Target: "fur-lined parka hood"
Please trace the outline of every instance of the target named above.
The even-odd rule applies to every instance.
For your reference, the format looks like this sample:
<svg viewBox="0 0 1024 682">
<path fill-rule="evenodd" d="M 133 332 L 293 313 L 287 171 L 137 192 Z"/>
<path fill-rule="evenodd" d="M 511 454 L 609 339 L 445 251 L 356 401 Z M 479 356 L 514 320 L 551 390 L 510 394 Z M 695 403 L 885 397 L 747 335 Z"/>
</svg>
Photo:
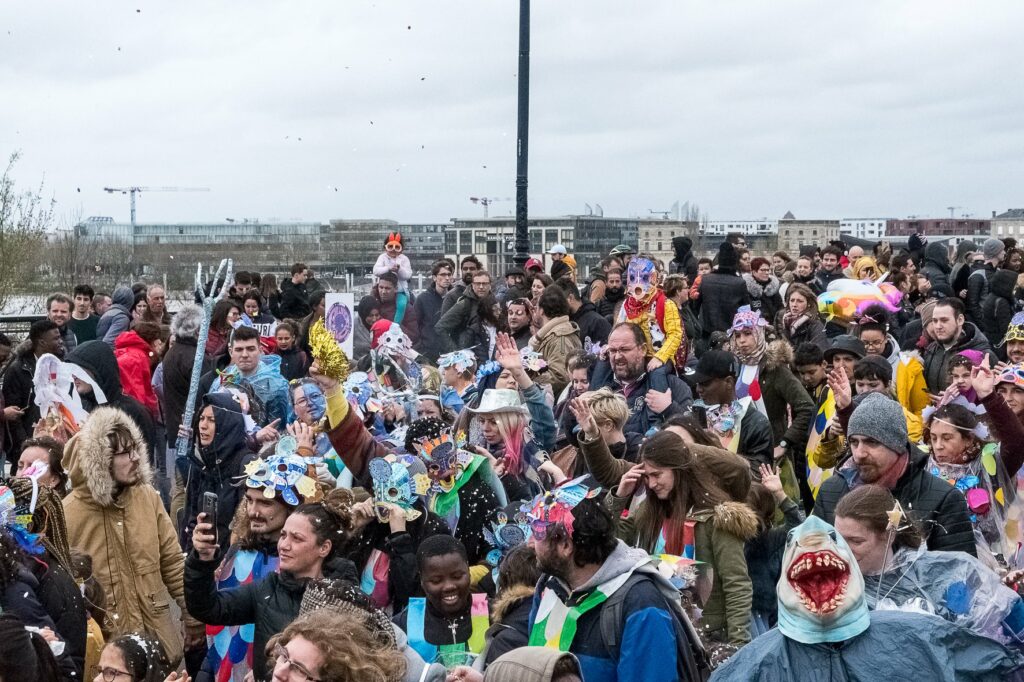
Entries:
<svg viewBox="0 0 1024 682">
<path fill-rule="evenodd" d="M 778 277 L 771 275 L 768 282 L 763 284 L 754 279 L 753 275 L 749 273 L 743 273 L 742 277 L 744 280 L 749 294 L 754 298 L 769 297 L 779 293 L 781 287 L 781 283 Z"/>
<path fill-rule="evenodd" d="M 525 600 L 532 600 L 535 594 L 535 588 L 524 585 L 514 585 L 499 593 L 492 606 L 492 622 L 497 623 L 503 622 L 506 617 L 510 613 Z"/>
<path fill-rule="evenodd" d="M 107 437 L 116 426 L 126 429 L 131 435 L 139 456 L 140 477 L 139 483 L 150 484 L 152 479 L 148 450 L 141 432 L 129 416 L 119 409 L 110 407 L 98 407 L 90 415 L 82 429 L 66 445 L 63 464 L 68 473 L 73 490 L 87 491 L 94 501 L 101 507 L 108 507 L 115 504 L 114 495 L 117 485 L 114 481 L 111 472 L 113 454 Z"/>
<path fill-rule="evenodd" d="M 722 530 L 735 536 L 744 542 L 756 536 L 758 531 L 759 523 L 756 515 L 747 504 L 740 502 L 728 501 L 719 504 L 712 509 L 696 513 L 692 516 L 698 521 L 712 522 L 716 529 Z"/>
<path fill-rule="evenodd" d="M 773 371 L 782 366 L 790 366 L 793 360 L 793 350 L 791 345 L 786 341 L 782 339 L 778 339 L 768 343 L 765 352 L 763 360 L 763 366 L 765 371 Z"/>
</svg>

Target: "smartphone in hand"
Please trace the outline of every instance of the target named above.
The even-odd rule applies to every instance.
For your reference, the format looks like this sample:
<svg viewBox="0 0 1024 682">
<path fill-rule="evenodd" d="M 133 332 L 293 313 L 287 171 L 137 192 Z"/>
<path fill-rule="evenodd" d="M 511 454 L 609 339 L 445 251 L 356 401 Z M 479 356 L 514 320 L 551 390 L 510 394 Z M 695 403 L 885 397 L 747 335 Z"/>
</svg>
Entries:
<svg viewBox="0 0 1024 682">
<path fill-rule="evenodd" d="M 204 522 L 212 524 L 213 529 L 213 533 L 216 537 L 218 533 L 218 494 L 211 492 L 205 492 L 203 496 L 202 507 L 202 512 L 204 515 Z"/>
</svg>

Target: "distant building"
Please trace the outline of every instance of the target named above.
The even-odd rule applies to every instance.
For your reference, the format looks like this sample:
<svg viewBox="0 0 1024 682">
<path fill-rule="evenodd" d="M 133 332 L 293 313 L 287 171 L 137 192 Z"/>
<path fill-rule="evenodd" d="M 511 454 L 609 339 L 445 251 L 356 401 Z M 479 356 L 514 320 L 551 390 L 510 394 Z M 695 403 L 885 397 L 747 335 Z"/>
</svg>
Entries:
<svg viewBox="0 0 1024 682">
<path fill-rule="evenodd" d="M 1010 209 L 998 215 L 993 210 L 993 216 L 991 222 L 991 236 L 999 238 L 1007 237 L 1011 237 L 1021 241 L 1024 237 L 1024 209 Z"/>
<path fill-rule="evenodd" d="M 403 235 L 404 246 L 403 253 L 410 258 L 414 273 L 423 272 L 428 273 L 433 263 L 444 256 L 444 236 L 447 225 L 441 224 L 402 224 L 388 219 L 334 219 L 322 227 L 320 239 L 320 259 L 323 263 L 322 268 L 339 274 L 348 273 L 359 277 L 370 274 L 378 256 L 383 252 L 385 242 L 389 233 L 398 232 Z"/>
<path fill-rule="evenodd" d="M 957 243 L 962 240 L 974 237 L 989 237 L 993 226 L 991 220 L 963 218 L 947 218 L 924 218 L 890 219 L 887 223 L 886 234 L 892 236 L 909 236 L 915 233 L 930 236 L 938 236 L 951 237 L 951 243 Z"/>
<path fill-rule="evenodd" d="M 848 218 L 840 220 L 840 234 L 845 235 L 849 235 L 860 239 L 877 240 L 881 239 L 886 236 L 886 231 L 888 222 L 888 218 Z"/>
<path fill-rule="evenodd" d="M 555 244 L 562 244 L 576 259 L 581 280 L 616 244 L 626 244 L 636 249 L 638 242 L 638 220 L 586 215 L 529 219 L 529 254 L 544 261 L 546 272 L 550 269 L 550 257 L 546 252 Z M 453 219 L 445 234 L 445 255 L 456 260 L 471 254 L 476 255 L 492 274 L 500 277 L 512 263 L 515 250 L 515 219 L 511 217 L 489 217 L 483 218 Z"/>
<path fill-rule="evenodd" d="M 797 219 L 788 211 L 785 217 L 778 222 L 778 249 L 787 252 L 795 257 L 799 253 L 802 246 L 822 247 L 835 240 L 840 239 L 840 221 L 823 219 Z"/>
<path fill-rule="evenodd" d="M 718 236 L 723 237 L 734 232 L 749 236 L 765 236 L 778 234 L 778 221 L 765 218 L 751 220 L 712 220 L 707 222 L 700 231 L 702 235 L 713 237 Z"/>
<path fill-rule="evenodd" d="M 642 253 L 648 253 L 661 260 L 667 264 L 674 256 L 672 245 L 672 238 L 676 236 L 687 236 L 693 239 L 697 233 L 699 225 L 696 221 L 659 220 L 654 219 L 641 219 L 638 224 L 639 245 L 638 251 Z"/>
</svg>

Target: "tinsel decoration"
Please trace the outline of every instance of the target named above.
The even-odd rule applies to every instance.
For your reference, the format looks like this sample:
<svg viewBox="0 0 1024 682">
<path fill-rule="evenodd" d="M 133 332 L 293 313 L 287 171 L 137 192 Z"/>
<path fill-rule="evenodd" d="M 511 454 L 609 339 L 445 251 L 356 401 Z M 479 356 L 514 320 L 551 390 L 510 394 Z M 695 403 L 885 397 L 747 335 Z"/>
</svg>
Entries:
<svg viewBox="0 0 1024 682">
<path fill-rule="evenodd" d="M 322 318 L 312 326 L 309 333 L 309 342 L 313 356 L 317 362 L 321 373 L 338 381 L 345 381 L 349 374 L 350 370 L 349 360 L 333 336 L 326 328 Z"/>
</svg>

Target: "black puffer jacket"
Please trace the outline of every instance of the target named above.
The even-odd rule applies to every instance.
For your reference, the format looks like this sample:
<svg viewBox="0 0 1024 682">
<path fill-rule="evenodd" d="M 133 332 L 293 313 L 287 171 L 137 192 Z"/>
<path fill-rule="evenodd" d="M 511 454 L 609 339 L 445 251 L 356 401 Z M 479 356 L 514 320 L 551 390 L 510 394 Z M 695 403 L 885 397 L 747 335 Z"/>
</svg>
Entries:
<svg viewBox="0 0 1024 682">
<path fill-rule="evenodd" d="M 965 303 L 967 319 L 984 329 L 984 318 L 980 315 L 982 305 L 990 290 L 991 282 L 996 270 L 995 266 L 989 263 L 985 263 L 979 267 L 971 269 L 966 281 L 967 297 Z M 954 290 L 957 295 L 961 292 Z"/>
<path fill-rule="evenodd" d="M 142 433 L 151 457 L 156 450 L 156 431 L 151 417 L 147 409 L 136 399 L 123 393 L 117 361 L 111 346 L 101 341 L 90 341 L 80 345 L 66 357 L 66 361 L 85 369 L 95 380 L 104 393 L 107 406 L 118 408 L 129 416 Z M 92 412 L 98 405 L 92 392 L 82 396 L 82 403 L 87 412 Z"/>
<path fill-rule="evenodd" d="M 960 491 L 927 471 L 928 454 L 909 444 L 910 456 L 907 468 L 891 492 L 927 537 L 927 548 L 933 551 L 964 551 L 976 557 L 976 545 L 965 499 Z M 822 483 L 812 513 L 829 523 L 834 524 L 836 506 L 841 498 L 850 492 L 856 469 L 840 468 L 837 473 Z"/>
<path fill-rule="evenodd" d="M 948 287 L 950 283 L 949 276 L 951 271 L 948 250 L 944 242 L 929 243 L 925 249 L 923 263 L 919 272 L 926 276 L 933 287 L 941 285 Z"/>
<path fill-rule="evenodd" d="M 87 640 L 87 617 L 84 600 L 75 579 L 62 567 L 50 553 L 46 552 L 39 561 L 29 560 L 29 569 L 37 580 L 36 595 L 40 603 L 53 620 L 58 635 L 66 644 L 65 655 L 70 658 L 79 674 L 76 679 L 83 680 Z"/>
<path fill-rule="evenodd" d="M 278 309 L 281 319 L 293 319 L 298 320 L 303 318 L 311 312 L 308 293 L 304 284 L 295 284 L 289 279 L 282 283 Z"/>
<path fill-rule="evenodd" d="M 196 523 L 196 517 L 202 510 L 204 493 L 211 492 L 218 495 L 217 523 L 218 543 L 223 551 L 230 545 L 230 528 L 236 510 L 244 494 L 245 488 L 238 485 L 245 463 L 252 457 L 247 445 L 244 418 L 239 405 L 228 393 L 213 393 L 205 396 L 197 412 L 193 431 L 196 435 L 196 446 L 184 464 L 185 502 L 182 516 L 179 520 L 179 540 L 184 551 L 190 551 L 192 546 L 192 532 Z M 212 406 L 216 425 L 215 435 L 209 446 L 198 445 L 198 420 L 207 406 Z"/>
<path fill-rule="evenodd" d="M 187 607 L 190 614 L 201 622 L 212 625 L 236 625 L 255 623 L 253 667 L 255 680 L 267 679 L 267 658 L 258 653 L 264 651 L 268 640 L 289 625 L 297 617 L 308 580 L 298 579 L 284 571 L 273 573 L 260 582 L 240 585 L 231 590 L 217 591 L 215 572 L 221 561 L 220 555 L 209 561 L 203 561 L 192 551 L 185 561 L 184 589 Z M 346 558 L 334 557 L 323 564 L 324 578 L 347 580 L 358 586 L 359 582 L 354 564 Z"/>
<path fill-rule="evenodd" d="M 975 350 L 989 354 L 992 367 L 996 364 L 997 360 L 991 350 L 990 344 L 985 336 L 973 323 L 965 322 L 960 337 L 952 347 L 947 349 L 937 341 L 933 341 L 927 346 L 922 354 L 925 380 L 929 392 L 933 394 L 940 394 L 950 383 L 947 370 L 949 359 L 964 350 Z"/>
<path fill-rule="evenodd" d="M 167 435 L 169 442 L 174 442 L 185 410 L 197 346 L 197 339 L 176 337 L 174 343 L 167 352 L 162 360 L 164 382 L 163 399 L 162 403 Z M 210 369 L 212 363 L 204 355 L 201 376 Z"/>
<path fill-rule="evenodd" d="M 993 273 L 989 282 L 989 290 L 981 303 L 981 326 L 993 348 L 1001 343 L 1014 312 L 1015 301 L 1014 296 L 1018 273 L 1008 269 L 999 269 Z M 979 275 L 972 279 L 980 279 Z"/>
<path fill-rule="evenodd" d="M 738 307 L 751 304 L 750 295 L 744 279 L 733 271 L 720 269 L 702 276 L 699 289 L 700 301 L 700 320 L 703 338 L 708 339 L 714 331 L 728 331 Z"/>
</svg>

